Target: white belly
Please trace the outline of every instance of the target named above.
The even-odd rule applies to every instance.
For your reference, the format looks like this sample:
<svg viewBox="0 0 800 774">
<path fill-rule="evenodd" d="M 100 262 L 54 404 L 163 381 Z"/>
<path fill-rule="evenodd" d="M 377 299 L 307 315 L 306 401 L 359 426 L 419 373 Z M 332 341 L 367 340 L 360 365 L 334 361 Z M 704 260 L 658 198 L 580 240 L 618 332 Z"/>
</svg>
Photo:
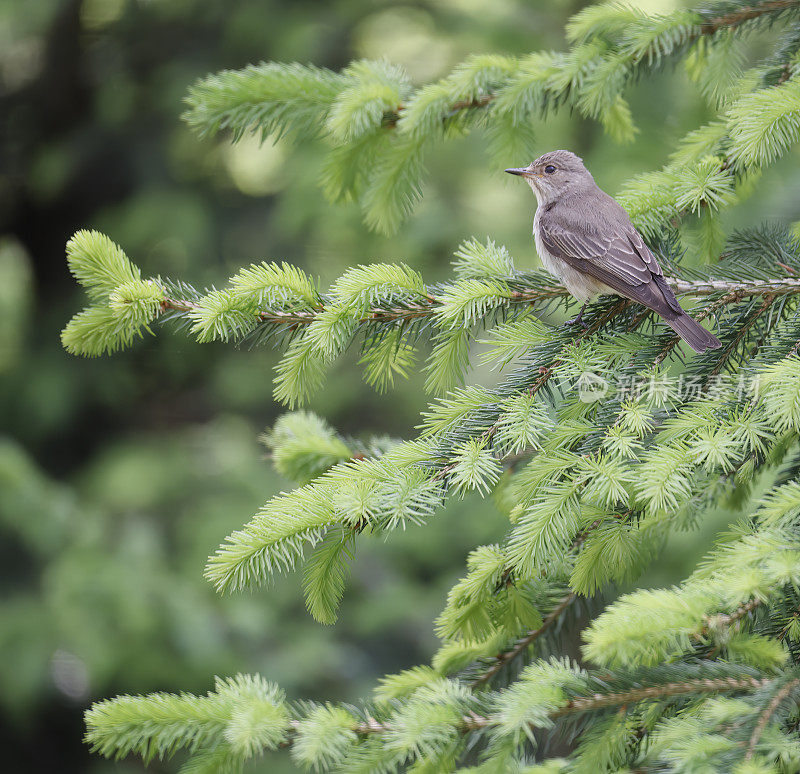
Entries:
<svg viewBox="0 0 800 774">
<path fill-rule="evenodd" d="M 615 290 L 591 276 L 577 271 L 562 259 L 549 253 L 542 243 L 539 234 L 538 224 L 539 210 L 537 210 L 534 220 L 534 227 L 533 232 L 536 248 L 544 268 L 561 282 L 574 297 L 583 302 L 589 301 L 597 295 L 616 294 Z"/>
</svg>

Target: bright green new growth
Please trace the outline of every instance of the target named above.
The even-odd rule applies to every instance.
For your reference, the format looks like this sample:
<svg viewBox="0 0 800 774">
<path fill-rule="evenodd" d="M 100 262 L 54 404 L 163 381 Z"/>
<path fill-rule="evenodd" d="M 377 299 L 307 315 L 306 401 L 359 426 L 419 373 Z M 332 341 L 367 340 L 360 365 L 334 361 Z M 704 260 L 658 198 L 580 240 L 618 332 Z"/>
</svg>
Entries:
<svg viewBox="0 0 800 774">
<path fill-rule="evenodd" d="M 233 768 L 265 749 L 275 749 L 284 739 L 289 726 L 289 718 L 283 692 L 276 686 L 257 676 L 238 675 L 230 679 L 216 679 L 215 691 L 204 696 L 155 694 L 144 699 L 128 696 L 97 704 L 86 714 L 89 728 L 112 724 L 114 731 L 112 737 L 100 731 L 87 733 L 87 741 L 96 750 L 106 755 L 124 756 L 132 752 L 140 755 L 147 761 L 172 755 L 181 748 L 212 753 L 219 768 Z M 137 732 L 142 722 L 150 722 L 151 733 L 145 739 Z"/>
<path fill-rule="evenodd" d="M 276 370 L 275 398 L 294 410 L 323 385 L 330 366 L 351 346 L 360 347 L 366 382 L 384 391 L 422 362 L 431 399 L 412 440 L 346 438 L 309 411 L 292 410 L 262 437 L 278 470 L 297 485 L 270 500 L 209 559 L 205 575 L 221 593 L 253 588 L 300 566 L 307 609 L 318 622 L 334 624 L 357 544 L 407 527 L 424 528 L 451 496 L 489 496 L 510 521 L 504 541 L 473 549 L 435 624 L 442 644 L 430 663 L 389 675 L 359 707 L 287 701 L 278 688 L 255 676 L 221 680 L 208 696 L 158 694 L 101 701 L 87 713 L 87 741 L 103 756 L 189 757 L 186 771 L 232 771 L 263 751 L 289 745 L 293 761 L 305 769 L 342 772 L 704 772 L 800 772 L 800 357 L 800 246 L 787 227 L 771 225 L 726 235 L 718 214 L 753 193 L 760 171 L 781 159 L 800 140 L 800 4 L 791 0 L 735 1 L 656 16 L 618 3 L 585 8 L 568 23 L 569 52 L 473 56 L 442 80 L 415 89 L 401 69 L 386 62 L 358 61 L 338 73 L 295 64 L 270 63 L 209 77 L 191 89 L 186 119 L 198 132 L 323 137 L 329 150 L 321 186 L 331 201 L 356 200 L 371 228 L 396 229 L 420 194 L 425 154 L 435 142 L 472 129 L 485 132 L 492 152 L 513 157 L 530 148 L 534 121 L 554 109 L 578 110 L 623 142 L 637 132 L 624 94 L 631 82 L 679 59 L 717 117 L 683 137 L 664 167 L 629 180 L 617 197 L 661 257 L 679 296 L 722 340 L 722 348 L 688 359 L 677 382 L 678 338 L 636 305 L 612 296 L 587 309 L 587 329 L 547 325 L 541 313 L 567 297 L 548 274 L 518 271 L 504 246 L 470 238 L 456 250 L 452 279 L 432 285 L 405 263 L 353 266 L 326 291 L 299 269 L 284 263 L 254 263 L 209 292 L 161 277 L 144 279 L 118 246 L 98 233 L 81 231 L 68 243 L 68 264 L 94 304 L 69 322 L 62 338 L 68 351 L 91 356 L 125 347 L 156 321 L 181 321 L 196 340 L 276 344 L 286 350 Z M 732 525 L 689 577 L 673 588 L 614 591 L 639 579 L 674 532 L 690 530 L 720 507 L 730 512 Z M 488 348 L 481 357 L 503 371 L 493 387 L 465 385 L 476 338 Z M 773 53 L 761 62 L 748 47 L 754 29 L 779 38 Z M 565 657 L 565 645 L 581 626 L 582 667 Z M 709 261 L 700 269 L 679 269 L 684 250 Z M 562 758 L 553 757 L 553 740 L 566 740 Z"/>
<path fill-rule="evenodd" d="M 83 230 L 78 232 L 67 242 L 67 260 L 69 268 L 74 277 L 86 290 L 88 296 L 94 301 L 107 301 L 112 292 L 117 288 L 128 283 L 133 284 L 142 280 L 139 269 L 132 265 L 122 250 L 107 237 L 97 232 Z"/>
<path fill-rule="evenodd" d="M 67 244 L 68 265 L 74 277 L 86 290 L 88 296 L 95 303 L 73 318 L 62 333 L 62 343 L 69 353 L 89 356 L 96 356 L 129 346 L 158 314 L 164 299 L 164 292 L 155 280 L 142 280 L 140 270 L 131 263 L 120 247 L 100 232 L 83 230 L 76 233 Z"/>
</svg>

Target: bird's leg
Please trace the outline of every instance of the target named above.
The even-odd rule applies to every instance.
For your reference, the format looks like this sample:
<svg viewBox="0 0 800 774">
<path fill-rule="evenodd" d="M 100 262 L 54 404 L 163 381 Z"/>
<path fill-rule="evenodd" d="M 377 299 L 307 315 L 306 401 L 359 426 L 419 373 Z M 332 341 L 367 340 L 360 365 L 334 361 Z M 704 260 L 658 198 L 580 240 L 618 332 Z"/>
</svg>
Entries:
<svg viewBox="0 0 800 774">
<path fill-rule="evenodd" d="M 587 329 L 589 326 L 583 321 L 582 316 L 588 304 L 587 300 L 582 306 L 578 314 L 573 318 L 569 320 L 564 324 L 569 325 L 580 325 L 583 329 Z"/>
</svg>

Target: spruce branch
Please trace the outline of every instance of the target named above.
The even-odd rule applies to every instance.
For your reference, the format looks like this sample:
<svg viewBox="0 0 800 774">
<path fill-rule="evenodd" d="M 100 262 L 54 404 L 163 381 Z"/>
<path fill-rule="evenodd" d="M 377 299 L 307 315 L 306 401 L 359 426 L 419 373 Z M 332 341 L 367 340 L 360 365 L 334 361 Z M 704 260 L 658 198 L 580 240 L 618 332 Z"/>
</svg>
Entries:
<svg viewBox="0 0 800 774">
<path fill-rule="evenodd" d="M 762 3 L 757 3 L 703 20 L 699 15 L 693 33 L 685 38 L 686 44 L 702 36 L 713 36 L 723 29 L 734 29 L 765 16 L 780 14 L 798 6 L 798 0 L 770 0 Z M 194 87 L 188 101 L 191 108 L 184 117 L 190 125 L 203 128 L 204 132 L 215 131 L 223 127 L 223 117 L 219 107 L 215 105 L 216 112 L 204 113 L 204 101 L 215 95 L 214 89 L 216 82 L 209 80 Z M 451 120 L 461 113 L 489 107 L 499 94 L 495 89 L 471 97 L 454 100 L 442 110 L 442 121 Z M 378 115 L 380 119 L 376 126 L 385 129 L 395 129 L 409 109 L 408 102 L 400 101 L 393 106 L 386 106 Z M 235 71 L 222 74 L 231 80 L 231 85 L 225 84 L 225 88 L 232 88 Z M 648 60 L 644 55 L 631 59 L 635 63 Z M 301 71 L 298 65 L 293 65 L 295 78 Z M 323 71 L 311 71 L 308 75 L 319 77 Z M 265 75 L 273 78 L 273 70 L 265 70 Z M 252 68 L 250 79 L 257 75 L 258 70 Z M 240 132 L 242 121 L 233 125 Z M 230 95 L 241 99 L 240 95 L 231 90 Z M 254 112 L 248 116 L 255 120 L 259 115 Z M 274 62 L 260 68 L 274 67 Z M 554 95 L 554 102 L 559 102 L 559 97 Z M 346 83 L 346 75 L 339 88 Z M 277 99 L 270 94 L 269 99 Z"/>
<path fill-rule="evenodd" d="M 562 598 L 556 606 L 543 620 L 542 624 L 517 642 L 514 647 L 495 656 L 495 663 L 471 683 L 470 687 L 474 689 L 479 688 L 487 683 L 502 669 L 518 657 L 532 644 L 551 628 L 557 621 L 565 610 L 577 600 L 578 596 L 575 592 L 571 592 Z"/>
<path fill-rule="evenodd" d="M 548 717 L 553 720 L 574 714 L 583 713 L 650 700 L 669 699 L 682 696 L 745 691 L 755 691 L 766 687 L 772 682 L 773 678 L 746 676 L 742 677 L 705 678 L 633 688 L 629 690 L 604 694 L 597 692 L 590 695 L 573 697 L 563 706 L 549 713 Z M 465 732 L 479 730 L 492 726 L 495 721 L 491 715 L 484 716 L 472 714 L 463 717 L 462 727 Z M 358 726 L 360 733 L 382 733 L 389 729 L 386 724 L 370 724 Z"/>
<path fill-rule="evenodd" d="M 739 606 L 734 612 L 726 614 L 724 613 L 708 617 L 706 625 L 702 631 L 706 633 L 709 629 L 726 626 L 730 626 L 735 624 L 755 610 L 764 603 L 762 599 L 756 597 Z"/>
<path fill-rule="evenodd" d="M 746 338 L 750 331 L 767 311 L 776 299 L 776 296 L 771 293 L 767 293 L 762 297 L 762 302 L 755 307 L 744 322 L 738 326 L 735 333 L 714 356 L 717 361 L 716 365 L 707 373 L 707 378 L 710 379 L 719 374 L 731 356 Z M 750 353 L 750 358 L 754 355 L 759 346 L 758 342 Z"/>
<path fill-rule="evenodd" d="M 585 697 L 579 697 L 572 700 L 563 708 L 553 713 L 553 717 L 561 717 L 572 713 L 587 712 L 608 707 L 617 706 L 653 699 L 666 699 L 693 694 L 734 692 L 748 690 L 756 690 L 766 687 L 771 682 L 771 678 L 759 678 L 748 676 L 743 678 L 730 677 L 692 680 L 683 682 L 676 682 L 655 686 L 647 686 L 617 693 L 604 694 L 598 693 Z"/>
<path fill-rule="evenodd" d="M 463 99 L 456 101 L 449 105 L 445 112 L 445 120 L 453 118 L 463 111 L 485 108 L 490 105 L 496 96 L 493 92 L 470 99 Z M 395 129 L 405 113 L 408 111 L 408 105 L 400 103 L 391 111 L 385 115 L 382 126 L 388 129 Z"/>
<path fill-rule="evenodd" d="M 96 262 L 82 264 L 83 274 L 97 264 L 98 280 L 82 275 L 80 280 L 92 290 L 92 282 L 106 281 L 108 300 L 77 315 L 64 331 L 64 345 L 75 354 L 95 355 L 128 345 L 156 319 L 186 325 L 199 341 L 293 342 L 279 368 L 275 394 L 288 405 L 298 403 L 322 382 L 330 363 L 359 337 L 363 337 L 367 380 L 381 389 L 408 370 L 419 334 L 428 332 L 435 345 L 427 366 L 429 387 L 440 392 L 459 383 L 469 363 L 469 343 L 475 328 L 506 319 L 493 334 L 502 344 L 506 362 L 549 331 L 528 312 L 570 298 L 567 291 L 542 272 L 516 272 L 506 250 L 490 241 L 483 245 L 470 240 L 458 251 L 457 280 L 426 286 L 420 276 L 403 265 L 379 264 L 357 267 L 346 272 L 327 294 L 320 293 L 302 271 L 286 264 L 256 264 L 235 274 L 225 288 L 202 293 L 183 283 L 161 278 L 128 280 L 120 275 L 120 285 L 111 288 L 104 262 L 98 265 L 96 258 L 106 250 L 111 263 L 124 253 L 97 232 L 80 232 L 70 244 L 71 260 L 82 249 L 79 237 L 90 245 Z M 707 270 L 668 280 L 679 295 L 706 298 L 698 319 L 758 297 L 776 299 L 781 307 L 800 292 L 796 244 L 779 245 L 774 234 L 747 238 L 768 252 L 763 266 L 743 263 L 736 249 L 725 251 L 720 262 Z M 721 368 L 740 347 L 741 340 L 734 340 L 717 358 Z M 678 342 L 674 337 L 663 347 L 660 360 L 664 360 Z M 628 327 L 634 331 L 646 318 L 642 309 Z M 751 324 L 760 326 L 762 314 L 754 313 Z M 519 343 L 519 348 L 507 344 L 512 335 Z M 568 337 L 574 345 L 586 335 Z M 139 269 L 127 262 L 138 278 Z"/>
<path fill-rule="evenodd" d="M 760 739 L 782 702 L 786 700 L 792 692 L 800 686 L 800 678 L 796 678 L 786 683 L 774 696 L 761 714 L 749 740 L 745 757 L 745 761 L 750 761 L 753 757 Z"/>
<path fill-rule="evenodd" d="M 266 750 L 292 747 L 303 736 L 303 754 L 312 758 L 332 752 L 322 749 L 313 754 L 308 736 L 321 721 L 337 737 L 341 756 L 357 741 L 379 736 L 388 744 L 399 742 L 414 717 L 408 713 L 424 712 L 419 696 L 438 702 L 443 712 L 430 718 L 445 735 L 504 734 L 509 722 L 504 707 L 515 691 L 513 687 L 492 696 L 484 705 L 475 702 L 460 684 L 442 680 L 396 704 L 390 716 L 367 709 L 357 717 L 351 709 L 304 704 L 291 709 L 279 688 L 256 676 L 239 676 L 228 681 L 217 681 L 217 690 L 205 696 L 162 694 L 126 696 L 97 703 L 86 713 L 87 739 L 93 749 L 108 757 L 136 751 L 146 759 L 169 758 L 183 746 L 200 756 L 214 749 L 222 754 L 219 764 L 238 765 Z M 552 681 L 557 693 L 550 698 L 541 697 L 543 711 L 523 723 L 526 734 L 549 726 L 555 721 L 653 700 L 669 701 L 706 695 L 755 692 L 767 688 L 776 680 L 752 673 L 705 676 L 678 681 L 664 681 L 658 671 L 645 675 L 624 690 L 607 690 L 619 682 L 619 676 L 586 674 L 558 661 L 533 664 L 529 679 L 540 678 L 530 686 L 536 691 L 543 682 Z M 767 709 L 765 727 L 776 708 L 796 685 L 795 680 L 787 692 L 781 690 Z M 415 748 L 413 757 L 422 757 L 421 750 Z"/>
<path fill-rule="evenodd" d="M 781 13 L 799 5 L 797 0 L 766 0 L 766 2 L 758 3 L 749 6 L 745 6 L 735 11 L 718 16 L 704 23 L 701 27 L 701 32 L 706 35 L 713 35 L 723 28 L 735 28 L 766 14 Z"/>
<path fill-rule="evenodd" d="M 339 73 L 298 64 L 264 63 L 237 71 L 226 71 L 202 80 L 190 90 L 185 120 L 202 135 L 230 128 L 235 140 L 249 129 L 267 136 L 326 134 L 331 144 L 322 178 L 323 189 L 332 201 L 357 200 L 369 228 L 392 233 L 419 198 L 425 154 L 432 141 L 476 127 L 485 127 L 492 151 L 502 159 L 531 153 L 533 119 L 566 105 L 597 121 L 619 142 L 630 141 L 637 131 L 623 91 L 636 78 L 670 60 L 701 49 L 718 53 L 730 39 L 759 23 L 774 24 L 796 10 L 796 0 L 775 0 L 738 6 L 722 3 L 696 11 L 679 10 L 661 16 L 607 5 L 585 9 L 570 21 L 571 50 L 562 54 L 539 52 L 520 58 L 497 55 L 475 55 L 443 79 L 414 90 L 402 69 L 382 61 L 357 61 Z M 742 108 L 748 98 L 763 102 L 763 111 L 771 112 L 787 128 L 779 142 L 761 147 L 769 130 L 761 120 L 739 122 L 734 111 L 729 119 L 733 156 L 667 170 L 660 180 L 682 205 L 651 222 L 637 223 L 650 235 L 683 212 L 716 209 L 731 202 L 737 182 L 729 171 L 743 159 L 752 170 L 770 161 L 796 139 L 791 105 L 779 106 L 767 88 L 743 96 Z M 779 62 L 768 65 L 784 69 L 778 87 L 788 86 L 786 97 L 792 101 L 790 48 Z M 713 76 L 705 91 L 721 94 Z"/>
<path fill-rule="evenodd" d="M 496 661 L 486 672 L 475 680 L 475 685 L 480 685 L 492 677 L 507 663 L 522 652 L 529 643 L 536 639 L 552 624 L 554 617 L 548 616 L 541 627 L 535 629 L 514 648 L 507 651 L 503 651 L 495 657 Z M 701 637 L 709 632 L 712 627 L 716 630 L 723 626 L 731 626 L 761 603 L 761 598 L 757 598 L 741 605 L 734 613 L 712 616 L 706 616 L 704 625 L 695 631 L 694 637 Z M 604 522 L 599 519 L 593 522 L 580 533 L 573 542 L 571 550 L 577 550 Z M 635 514 L 631 509 L 617 517 L 621 521 L 640 518 L 645 514 L 639 513 Z M 508 578 L 514 573 L 514 566 L 503 568 L 500 575 L 504 578 Z M 553 613 L 556 617 L 567 606 L 560 603 Z M 573 592 L 561 601 L 567 603 L 574 601 L 575 596 Z M 703 385 L 703 390 L 708 389 L 708 383 Z"/>
<path fill-rule="evenodd" d="M 690 280 L 666 277 L 667 282 L 680 297 L 701 297 L 722 294 L 716 309 L 737 302 L 751 296 L 791 296 L 800 294 L 800 279 L 789 277 L 767 280 L 739 281 L 724 279 Z M 444 301 L 433 287 L 426 296 L 413 303 L 394 304 L 388 302 L 369 307 L 363 315 L 357 317 L 355 321 L 359 325 L 371 323 L 399 323 L 429 319 L 438 313 Z M 552 281 L 551 277 L 541 274 L 521 273 L 514 283 L 516 288 L 509 293 L 509 304 L 524 306 L 560 299 L 570 299 L 571 295 L 564 286 Z M 265 308 L 256 310 L 255 314 L 261 323 L 294 328 L 311 325 L 328 307 L 323 301 L 315 310 L 285 311 Z M 197 310 L 201 302 L 168 298 L 164 298 L 160 305 L 161 313 L 175 312 L 181 315 Z M 537 283 L 531 285 L 531 278 Z"/>
</svg>

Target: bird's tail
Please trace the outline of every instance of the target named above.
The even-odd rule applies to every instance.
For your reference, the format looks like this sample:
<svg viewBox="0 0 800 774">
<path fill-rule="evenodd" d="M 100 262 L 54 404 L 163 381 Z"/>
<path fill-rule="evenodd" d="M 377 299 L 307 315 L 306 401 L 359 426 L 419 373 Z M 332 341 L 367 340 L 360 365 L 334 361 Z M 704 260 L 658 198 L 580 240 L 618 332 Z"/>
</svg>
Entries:
<svg viewBox="0 0 800 774">
<path fill-rule="evenodd" d="M 709 349 L 715 349 L 721 347 L 721 342 L 689 315 L 685 313 L 672 319 L 665 319 L 664 321 L 677 332 L 680 337 L 696 352 L 701 353 Z"/>
</svg>

